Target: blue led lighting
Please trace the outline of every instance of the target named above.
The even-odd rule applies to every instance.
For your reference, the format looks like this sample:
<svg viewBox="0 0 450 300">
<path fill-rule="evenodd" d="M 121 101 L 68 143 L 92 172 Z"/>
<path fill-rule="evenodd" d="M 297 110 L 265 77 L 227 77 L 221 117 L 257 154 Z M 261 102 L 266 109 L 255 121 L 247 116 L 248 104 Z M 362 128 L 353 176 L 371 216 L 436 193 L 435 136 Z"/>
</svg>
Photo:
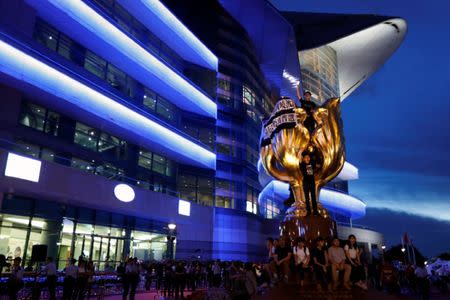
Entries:
<svg viewBox="0 0 450 300">
<path fill-rule="evenodd" d="M 159 93 L 166 97 L 180 108 L 212 118 L 217 118 L 217 106 L 214 101 L 154 56 L 82 1 L 58 0 L 35 1 L 25 0 L 34 7 L 43 18 L 71 36 L 86 47 L 100 54 L 117 66 L 149 86 Z"/>
<path fill-rule="evenodd" d="M 158 0 L 118 0 L 122 5 L 162 40 L 181 56 L 186 59 L 210 69 L 218 71 L 218 58 L 181 22 Z"/>
<path fill-rule="evenodd" d="M 330 211 L 338 213 L 356 219 L 365 216 L 366 210 L 366 204 L 357 198 L 347 194 L 323 188 L 320 193 L 320 202 Z M 260 194 L 258 199 L 259 203 L 263 203 L 265 198 L 269 198 L 278 202 L 281 203 L 289 197 L 289 184 L 280 181 L 273 180 L 266 186 Z"/>
<path fill-rule="evenodd" d="M 70 103 L 107 121 L 115 124 L 124 130 L 138 135 L 143 139 L 152 143 L 176 155 L 176 160 L 211 169 L 215 169 L 216 157 L 214 153 L 207 150 L 170 130 L 102 94 L 38 60 L 0 40 L 0 71 L 12 77 L 37 87 Z"/>
</svg>

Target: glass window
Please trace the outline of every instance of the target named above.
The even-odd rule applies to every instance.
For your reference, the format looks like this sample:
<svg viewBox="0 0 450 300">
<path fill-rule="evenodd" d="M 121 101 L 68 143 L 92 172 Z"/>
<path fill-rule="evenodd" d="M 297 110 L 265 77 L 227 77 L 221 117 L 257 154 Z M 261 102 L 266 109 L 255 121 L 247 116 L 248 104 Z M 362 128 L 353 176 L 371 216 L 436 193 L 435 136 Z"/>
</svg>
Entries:
<svg viewBox="0 0 450 300">
<path fill-rule="evenodd" d="M 42 131 L 44 130 L 46 113 L 46 109 L 40 106 L 27 102 L 25 102 L 22 107 L 20 116 L 19 121 L 20 124 Z"/>
<path fill-rule="evenodd" d="M 231 91 L 231 83 L 228 81 L 224 79 L 219 79 L 218 82 L 218 87 L 224 91 Z"/>
<path fill-rule="evenodd" d="M 247 186 L 247 192 L 246 205 L 246 209 L 247 211 L 252 213 L 257 214 L 257 191 L 251 187 L 249 186 Z"/>
<path fill-rule="evenodd" d="M 126 151 L 127 145 L 126 141 L 120 139 L 112 135 L 103 132 L 101 133 L 100 134 L 100 138 L 98 144 L 98 152 L 105 153 L 107 153 L 113 157 L 120 159 L 124 159 L 126 156 Z"/>
<path fill-rule="evenodd" d="M 31 144 L 23 141 L 16 141 L 16 151 L 17 151 L 25 155 L 30 156 L 34 158 L 39 158 L 40 152 L 40 147 L 36 145 Z"/>
<path fill-rule="evenodd" d="M 186 174 L 183 174 L 178 177 L 178 190 L 182 199 L 196 202 L 196 191 L 197 187 L 196 178 L 195 176 Z"/>
<path fill-rule="evenodd" d="M 29 223 L 29 217 L 15 216 L 17 215 L 2 214 L 0 217 L 1 222 L 0 231 L 0 253 L 4 254 L 8 258 L 23 257 L 24 253 L 26 237 L 28 231 L 27 227 Z"/>
<path fill-rule="evenodd" d="M 74 143 L 77 144 L 94 151 L 97 151 L 97 146 L 98 134 L 97 130 L 93 128 L 78 122 L 76 124 L 76 130 L 74 138 Z"/>
<path fill-rule="evenodd" d="M 144 168 L 151 170 L 152 168 L 152 152 L 151 152 L 144 150 L 140 150 L 139 154 L 138 165 Z"/>
<path fill-rule="evenodd" d="M 167 244 L 165 235 L 149 232 L 137 231 L 135 230 L 131 232 L 133 237 L 130 251 L 132 257 L 136 257 L 141 260 L 145 261 L 156 260 L 161 260 L 165 258 Z"/>
<path fill-rule="evenodd" d="M 49 161 L 53 161 L 55 156 L 54 151 L 51 150 L 47 148 L 42 148 L 41 153 L 41 159 Z"/>
<path fill-rule="evenodd" d="M 175 121 L 175 109 L 173 105 L 170 102 L 159 96 L 157 100 L 157 103 L 156 112 L 160 115 L 166 119 L 170 121 Z"/>
<path fill-rule="evenodd" d="M 100 78 L 104 79 L 105 77 L 106 65 L 107 65 L 106 61 L 92 52 L 88 50 L 87 49 L 85 57 L 84 68 L 93 74 Z"/>
<path fill-rule="evenodd" d="M 25 100 L 24 101 L 21 108 L 21 112 L 19 118 L 19 123 L 25 126 L 56 136 L 58 131 L 60 117 L 57 113 L 50 111 L 43 107 L 29 102 Z"/>
<path fill-rule="evenodd" d="M 231 155 L 231 146 L 229 145 L 224 144 L 220 143 L 217 143 L 217 152 L 221 154 L 223 154 L 229 156 Z"/>
<path fill-rule="evenodd" d="M 232 208 L 232 199 L 230 197 L 220 196 L 216 196 L 216 205 L 217 207 Z"/>
<path fill-rule="evenodd" d="M 152 91 L 146 88 L 144 89 L 143 102 L 144 106 L 148 108 L 153 111 L 156 110 L 156 94 Z"/>
<path fill-rule="evenodd" d="M 93 164 L 81 159 L 77 158 L 72 158 L 71 163 L 71 167 L 76 168 L 81 170 L 86 171 L 90 173 L 94 173 L 95 169 L 95 167 Z"/>
<path fill-rule="evenodd" d="M 211 179 L 203 177 L 199 177 L 198 180 L 198 193 L 197 198 L 198 196 L 197 202 L 204 205 L 212 206 L 213 204 L 213 200 L 214 190 L 213 188 L 214 184 L 213 179 Z"/>
<path fill-rule="evenodd" d="M 50 25 L 44 22 L 39 18 L 37 18 L 34 30 L 34 39 L 36 40 L 48 48 L 54 51 L 56 51 L 58 40 L 58 31 Z"/>
<path fill-rule="evenodd" d="M 199 130 L 198 138 L 200 141 L 211 149 L 215 148 L 214 147 L 214 132 L 212 128 L 204 127 L 200 127 Z"/>
<path fill-rule="evenodd" d="M 161 174 L 166 175 L 166 158 L 156 154 L 153 154 L 153 163 L 152 170 L 156 172 Z"/>
<path fill-rule="evenodd" d="M 255 105 L 256 95 L 250 88 L 244 85 L 243 86 L 243 102 L 248 105 L 254 106 Z"/>
<path fill-rule="evenodd" d="M 107 66 L 107 73 L 106 78 L 108 83 L 114 88 L 126 94 L 128 94 L 127 87 L 127 82 L 126 77 L 127 77 L 125 73 L 110 63 L 108 63 Z"/>
<path fill-rule="evenodd" d="M 48 111 L 45 124 L 45 133 L 55 136 L 57 136 L 59 124 L 59 114 L 49 111 Z"/>
</svg>

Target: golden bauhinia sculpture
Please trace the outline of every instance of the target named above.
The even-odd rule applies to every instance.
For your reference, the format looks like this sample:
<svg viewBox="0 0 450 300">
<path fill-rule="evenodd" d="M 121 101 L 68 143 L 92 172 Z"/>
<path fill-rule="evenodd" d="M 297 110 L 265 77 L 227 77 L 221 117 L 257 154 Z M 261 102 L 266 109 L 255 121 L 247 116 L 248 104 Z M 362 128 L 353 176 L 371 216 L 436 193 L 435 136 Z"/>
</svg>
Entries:
<svg viewBox="0 0 450 300">
<path fill-rule="evenodd" d="M 320 189 L 340 172 L 345 162 L 345 150 L 340 111 L 340 98 L 331 98 L 321 106 L 310 110 L 298 107 L 293 99 L 283 96 L 276 104 L 270 118 L 263 125 L 260 154 L 263 165 L 268 174 L 281 181 L 289 183 L 296 202 L 287 213 L 294 214 L 298 217 L 305 217 L 310 211 L 305 195 L 313 197 L 313 192 L 319 198 Z M 312 202 L 314 212 L 328 218 L 326 210 L 319 204 L 317 209 Z M 313 189 L 309 194 L 310 186 L 307 177 L 312 177 Z"/>
</svg>

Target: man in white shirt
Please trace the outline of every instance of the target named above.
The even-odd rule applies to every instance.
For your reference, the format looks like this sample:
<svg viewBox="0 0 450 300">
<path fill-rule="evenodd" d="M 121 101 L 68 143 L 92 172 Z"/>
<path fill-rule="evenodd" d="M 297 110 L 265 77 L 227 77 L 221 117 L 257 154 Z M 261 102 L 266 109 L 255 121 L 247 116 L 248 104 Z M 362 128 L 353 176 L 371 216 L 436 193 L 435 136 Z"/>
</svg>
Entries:
<svg viewBox="0 0 450 300">
<path fill-rule="evenodd" d="M 47 257 L 45 268 L 44 268 L 47 279 L 46 283 L 47 285 L 50 296 L 50 300 L 55 300 L 56 298 L 55 292 L 57 280 L 57 269 L 52 257 Z"/>
</svg>

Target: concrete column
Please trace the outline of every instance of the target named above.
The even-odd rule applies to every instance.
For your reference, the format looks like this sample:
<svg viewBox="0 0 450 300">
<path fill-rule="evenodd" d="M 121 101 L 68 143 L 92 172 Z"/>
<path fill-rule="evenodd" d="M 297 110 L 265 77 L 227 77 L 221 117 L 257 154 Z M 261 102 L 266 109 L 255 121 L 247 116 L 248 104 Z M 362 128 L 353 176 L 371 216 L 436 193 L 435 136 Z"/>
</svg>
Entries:
<svg viewBox="0 0 450 300">
<path fill-rule="evenodd" d="M 44 224 L 43 231 L 43 232 L 41 236 L 41 244 L 43 244 L 47 245 L 47 256 L 51 256 L 55 260 L 57 259 L 58 251 L 58 246 L 57 244 L 59 241 L 62 228 L 62 219 L 58 220 L 46 220 Z"/>
</svg>

